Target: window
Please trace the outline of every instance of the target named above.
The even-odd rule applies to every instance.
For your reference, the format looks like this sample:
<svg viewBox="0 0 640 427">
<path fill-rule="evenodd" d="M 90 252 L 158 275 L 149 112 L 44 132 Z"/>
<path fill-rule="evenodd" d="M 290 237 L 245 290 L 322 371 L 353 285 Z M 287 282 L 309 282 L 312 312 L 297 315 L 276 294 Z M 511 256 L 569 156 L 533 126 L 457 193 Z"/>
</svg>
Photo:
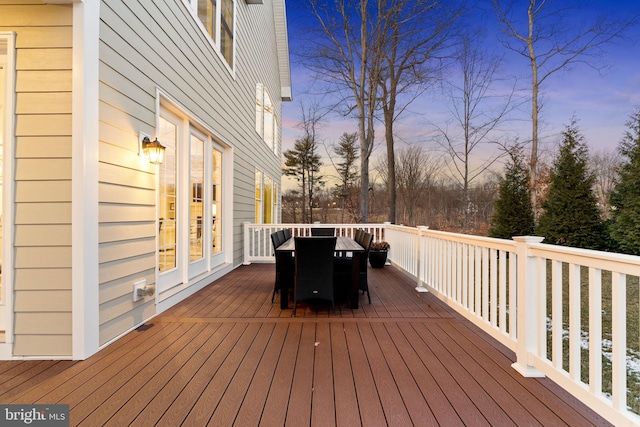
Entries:
<svg viewBox="0 0 640 427">
<path fill-rule="evenodd" d="M 260 170 L 255 170 L 255 192 L 256 196 L 255 203 L 255 223 L 260 224 L 272 224 L 278 222 L 277 213 L 278 213 L 277 190 L 278 189 L 277 185 L 272 178 L 264 174 Z"/>
<path fill-rule="evenodd" d="M 216 0 L 198 0 L 198 16 L 200 20 L 203 24 L 207 32 L 214 42 L 216 42 L 216 37 L 217 33 L 216 26 Z"/>
<path fill-rule="evenodd" d="M 278 196 L 278 183 L 274 181 L 273 186 L 273 223 L 275 224 L 279 223 L 281 219 L 277 216 L 280 211 L 280 199 Z"/>
<path fill-rule="evenodd" d="M 273 180 L 269 177 L 265 175 L 263 185 L 263 191 L 264 195 L 263 200 L 263 223 L 268 224 L 274 223 L 273 219 Z"/>
<path fill-rule="evenodd" d="M 255 174 L 255 223 L 258 224 L 262 223 L 262 172 L 256 169 Z"/>
<path fill-rule="evenodd" d="M 258 83 L 256 86 L 256 132 L 263 138 L 264 110 L 263 97 L 264 89 L 262 84 Z"/>
<path fill-rule="evenodd" d="M 234 0 L 221 0 L 222 4 L 221 22 L 220 47 L 221 52 L 229 65 L 233 68 L 233 38 L 234 28 L 233 24 L 234 18 Z"/>
<path fill-rule="evenodd" d="M 279 154 L 280 144 L 280 135 L 275 114 L 275 107 L 269 94 L 262 84 L 258 83 L 256 87 L 256 130 L 270 149 L 277 155 Z"/>
<path fill-rule="evenodd" d="M 216 47 L 229 66 L 233 68 L 234 50 L 234 36 L 235 0 L 185 0 L 196 14 L 202 24 L 204 29 L 210 37 Z"/>
</svg>

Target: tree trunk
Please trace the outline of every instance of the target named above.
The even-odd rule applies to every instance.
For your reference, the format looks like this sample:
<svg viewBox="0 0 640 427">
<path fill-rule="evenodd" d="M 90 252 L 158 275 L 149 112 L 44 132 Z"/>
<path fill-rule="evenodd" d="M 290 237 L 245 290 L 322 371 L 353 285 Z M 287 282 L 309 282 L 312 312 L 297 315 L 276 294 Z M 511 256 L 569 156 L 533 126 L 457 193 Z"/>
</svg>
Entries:
<svg viewBox="0 0 640 427">
<path fill-rule="evenodd" d="M 534 217 L 537 223 L 537 195 L 536 191 L 537 173 L 538 151 L 538 96 L 539 92 L 538 71 L 537 58 L 533 43 L 534 11 L 532 2 L 529 7 L 528 11 L 529 29 L 529 36 L 527 39 L 527 44 L 532 72 L 532 109 L 531 113 L 532 121 L 532 133 L 531 150 L 529 174 L 529 185 L 532 207 L 534 210 Z"/>
<path fill-rule="evenodd" d="M 360 198 L 361 200 L 361 210 L 360 214 L 362 223 L 366 223 L 368 214 L 369 205 L 368 201 L 369 179 L 369 158 L 366 154 L 368 150 L 367 148 L 368 144 L 368 137 L 365 130 L 364 116 L 363 114 L 359 121 L 359 127 L 360 149 L 361 153 L 360 160 L 360 168 L 361 190 Z"/>
<path fill-rule="evenodd" d="M 396 224 L 396 195 L 397 191 L 396 184 L 395 159 L 393 129 L 393 110 L 385 109 L 385 136 L 387 152 L 387 165 L 388 171 L 387 175 L 388 215 L 387 221 L 393 224 Z"/>
</svg>

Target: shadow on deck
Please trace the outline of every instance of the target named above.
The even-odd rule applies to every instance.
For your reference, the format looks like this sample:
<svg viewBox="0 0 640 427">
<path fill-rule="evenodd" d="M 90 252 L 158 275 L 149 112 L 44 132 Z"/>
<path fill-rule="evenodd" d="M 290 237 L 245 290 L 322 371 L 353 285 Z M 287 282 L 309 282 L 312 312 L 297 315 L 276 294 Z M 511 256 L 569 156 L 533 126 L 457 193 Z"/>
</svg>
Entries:
<svg viewBox="0 0 640 427">
<path fill-rule="evenodd" d="M 255 264 L 237 269 L 85 361 L 22 361 L 0 362 L 0 403 L 63 403 L 71 405 L 71 425 L 256 426 L 303 426 L 445 425 L 450 426 L 562 425 L 581 426 L 609 424 L 548 379 L 524 378 L 509 366 L 516 360 L 514 354 L 458 315 L 432 295 L 414 292 L 414 283 L 394 268 L 371 269 L 369 276 L 372 304 L 362 295 L 358 311 L 339 306 L 333 315 L 328 305 L 298 307 L 298 317 L 292 319 L 290 310 L 280 310 L 278 302 L 271 304 L 274 275 L 273 264 Z"/>
</svg>

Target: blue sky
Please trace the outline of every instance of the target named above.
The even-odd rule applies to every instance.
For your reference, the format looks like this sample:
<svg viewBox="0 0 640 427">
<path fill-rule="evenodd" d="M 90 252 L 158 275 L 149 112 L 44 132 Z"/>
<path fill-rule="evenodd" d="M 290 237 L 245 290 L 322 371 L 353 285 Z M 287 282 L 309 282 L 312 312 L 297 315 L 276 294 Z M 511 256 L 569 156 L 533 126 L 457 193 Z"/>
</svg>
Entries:
<svg viewBox="0 0 640 427">
<path fill-rule="evenodd" d="M 586 66 L 578 66 L 572 71 L 555 73 L 545 84 L 543 91 L 540 132 L 543 139 L 543 147 L 552 150 L 560 140 L 560 133 L 573 117 L 577 119 L 580 130 L 592 150 L 614 150 L 627 128 L 625 124 L 634 110 L 640 106 L 640 43 L 633 43 L 640 38 L 640 31 L 636 28 L 630 34 L 632 40 L 620 40 L 608 47 L 600 62 L 608 66 L 602 73 Z M 312 100 L 313 82 L 309 79 L 307 70 L 297 62 L 296 53 L 306 47 L 299 35 L 316 22 L 299 5 L 299 1 L 290 0 L 287 4 L 287 16 L 291 57 L 293 96 L 293 102 L 283 103 L 283 150 L 291 148 L 296 138 L 301 137 L 301 132 L 296 126 L 300 118 L 301 104 L 309 105 Z M 447 120 L 447 100 L 435 91 L 424 95 L 410 107 L 411 112 L 403 116 L 396 126 L 397 146 L 401 147 L 405 144 L 423 144 L 428 148 L 434 148 L 434 131 L 429 121 Z M 503 49 L 498 41 L 499 30 L 496 17 L 486 8 L 483 17 L 486 27 L 486 46 L 504 54 L 505 70 L 518 75 L 524 87 L 528 87 L 529 69 L 525 59 Z M 612 16 L 626 17 L 640 14 L 640 0 L 593 0 L 583 11 L 584 16 L 573 16 L 568 25 L 583 20 L 587 20 L 595 13 L 604 12 Z M 327 145 L 335 143 L 343 132 L 357 130 L 355 121 L 333 116 L 323 123 L 319 131 L 320 139 Z M 530 113 L 530 103 L 526 102 L 516 115 L 525 121 L 510 121 L 501 126 L 511 139 L 530 140 L 531 126 L 526 120 Z M 376 135 L 377 152 L 382 153 L 384 149 L 383 133 L 379 130 Z"/>
</svg>

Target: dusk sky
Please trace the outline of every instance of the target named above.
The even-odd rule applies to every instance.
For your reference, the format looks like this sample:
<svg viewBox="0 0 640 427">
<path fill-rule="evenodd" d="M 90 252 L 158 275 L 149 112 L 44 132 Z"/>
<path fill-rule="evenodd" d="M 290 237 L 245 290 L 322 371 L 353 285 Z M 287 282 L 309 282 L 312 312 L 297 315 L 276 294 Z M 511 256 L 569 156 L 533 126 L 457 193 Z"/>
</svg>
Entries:
<svg viewBox="0 0 640 427">
<path fill-rule="evenodd" d="M 555 73 L 543 86 L 540 132 L 544 149 L 552 150 L 560 140 L 559 134 L 574 116 L 577 120 L 579 129 L 592 150 L 615 149 L 627 128 L 625 124 L 635 109 L 640 107 L 640 42 L 640 30 L 636 27 L 629 34 L 630 40 L 618 40 L 609 46 L 599 63 L 608 66 L 606 70 L 599 72 L 587 66 L 579 65 L 570 71 Z M 308 78 L 309 74 L 296 56 L 300 49 L 305 49 L 304 37 L 299 37 L 312 25 L 316 25 L 316 20 L 295 1 L 289 0 L 287 4 L 287 17 L 289 36 L 293 93 L 293 102 L 283 103 L 283 151 L 292 148 L 294 141 L 303 134 L 296 126 L 301 116 L 301 105 L 309 106 L 313 99 L 313 82 Z M 432 122 L 444 122 L 449 119 L 447 100 L 436 89 L 421 96 L 410 108 L 410 112 L 402 116 L 396 126 L 396 147 L 408 144 L 422 144 L 429 149 L 437 149 Z M 500 33 L 497 19 L 491 10 L 491 1 L 483 1 L 485 12 L 478 12 L 478 19 L 484 23 L 486 33 L 483 39 L 486 47 L 504 55 L 504 70 L 510 75 L 517 75 L 522 88 L 530 88 L 530 69 L 526 58 L 504 49 L 498 40 Z M 593 0 L 583 12 L 583 17 L 573 16 L 579 21 L 587 21 L 596 12 L 605 12 L 613 18 L 622 18 L 640 15 L 640 0 Z M 321 141 L 327 145 L 335 143 L 343 132 L 356 132 L 356 120 L 332 115 L 322 124 L 319 133 Z M 530 139 L 531 128 L 530 119 L 507 121 L 501 127 L 510 137 L 524 141 Z M 380 127 L 376 134 L 376 149 L 374 156 L 384 152 L 383 132 Z M 526 101 L 513 118 L 526 119 L 530 116 L 530 102 Z"/>
</svg>

